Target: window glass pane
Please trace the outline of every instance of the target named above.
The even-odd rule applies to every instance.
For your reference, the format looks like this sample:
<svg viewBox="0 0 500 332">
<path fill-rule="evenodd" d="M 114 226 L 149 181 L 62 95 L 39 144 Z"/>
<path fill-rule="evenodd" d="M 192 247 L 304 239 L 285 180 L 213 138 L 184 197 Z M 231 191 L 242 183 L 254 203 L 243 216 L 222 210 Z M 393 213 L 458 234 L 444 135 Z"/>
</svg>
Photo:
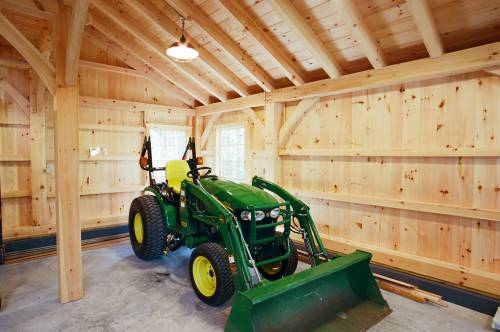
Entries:
<svg viewBox="0 0 500 332">
<path fill-rule="evenodd" d="M 217 138 L 218 166 L 219 176 L 236 181 L 243 181 L 246 179 L 245 162 L 245 130 L 244 126 L 240 126 L 236 127 L 217 128 Z"/>
<path fill-rule="evenodd" d="M 153 167 L 165 167 L 167 162 L 168 161 L 181 159 L 187 143 L 187 134 L 185 130 L 172 128 L 173 129 L 157 128 L 151 128 L 150 133 L 153 158 Z M 160 171 L 154 173 L 154 177 L 158 183 L 165 181 L 165 173 Z"/>
</svg>

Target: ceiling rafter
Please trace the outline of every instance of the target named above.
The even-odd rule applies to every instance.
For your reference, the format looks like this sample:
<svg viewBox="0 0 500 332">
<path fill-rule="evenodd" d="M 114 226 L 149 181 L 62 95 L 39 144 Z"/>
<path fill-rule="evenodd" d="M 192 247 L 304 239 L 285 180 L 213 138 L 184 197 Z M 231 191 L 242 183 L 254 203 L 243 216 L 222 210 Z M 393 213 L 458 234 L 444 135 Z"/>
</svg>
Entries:
<svg viewBox="0 0 500 332">
<path fill-rule="evenodd" d="M 142 27 L 137 26 L 133 21 L 122 14 L 119 9 L 104 0 L 92 0 L 92 5 L 94 6 L 104 13 L 124 29 L 130 33 L 143 44 L 153 51 L 154 53 L 166 63 L 168 63 L 174 66 L 193 80 L 197 84 L 214 96 L 221 100 L 227 100 L 226 91 L 214 81 L 210 79 L 194 65 L 189 63 L 178 63 L 170 59 L 166 54 L 166 47 L 163 47 L 162 42 L 155 36 L 145 31 L 148 31 Z"/>
<path fill-rule="evenodd" d="M 218 60 L 213 54 L 198 43 L 195 39 L 190 37 L 185 31 L 184 34 L 185 36 L 195 49 L 197 49 L 200 55 L 200 60 L 213 70 L 216 75 L 241 96 L 246 96 L 250 94 L 249 87 L 225 65 Z M 178 38 L 181 32 L 176 23 L 174 22 L 158 8 L 153 4 L 146 0 L 129 1 L 127 4 L 155 25 L 159 30 L 173 38 Z"/>
<path fill-rule="evenodd" d="M 65 64 L 65 81 L 67 85 L 74 85 L 77 83 L 78 73 L 78 66 L 85 21 L 86 23 L 88 9 L 90 0 L 79 0 L 74 2 L 72 9 L 71 20 L 69 27 Z"/>
<path fill-rule="evenodd" d="M 427 0 L 406 0 L 409 10 L 414 20 L 418 30 L 428 52 L 431 57 L 439 57 L 444 54 L 444 48 L 441 41 L 440 34 L 428 3 Z"/>
<path fill-rule="evenodd" d="M 214 41 L 235 61 L 241 65 L 261 88 L 268 92 L 274 89 L 274 83 L 272 77 L 264 70 L 232 39 L 215 23 L 196 6 L 191 0 L 187 1 L 183 0 L 164 0 L 173 8 L 184 16 L 188 17 Z"/>
<path fill-rule="evenodd" d="M 383 51 L 368 27 L 363 17 L 353 1 L 349 0 L 335 0 L 334 4 L 344 22 L 349 28 L 354 37 L 359 43 L 369 61 L 375 69 L 378 69 L 387 66 L 387 61 Z"/>
<path fill-rule="evenodd" d="M 54 95 L 56 87 L 55 74 L 55 69 L 52 63 L 40 53 L 40 51 L 0 12 L 0 34 L 17 50 L 32 67 L 46 86 L 50 92 L 50 93 Z"/>
<path fill-rule="evenodd" d="M 281 45 L 276 45 L 269 35 L 252 17 L 249 12 L 240 2 L 231 0 L 216 0 L 219 6 L 224 9 L 246 29 L 254 38 L 267 52 L 285 75 L 294 85 L 303 85 L 306 81 L 305 76 L 297 63 L 292 56 L 287 55 Z"/>
<path fill-rule="evenodd" d="M 152 69 L 149 65 L 128 52 L 122 48 L 112 40 L 102 33 L 97 31 L 95 27 L 87 27 L 85 31 L 84 38 L 93 44 L 120 60 L 140 73 L 146 78 L 158 86 L 168 96 L 179 99 L 187 105 L 192 106 L 194 102 L 194 97 L 188 94 L 156 71 Z"/>
<path fill-rule="evenodd" d="M 288 26 L 299 38 L 318 62 L 319 64 L 332 79 L 342 75 L 342 69 L 326 46 L 322 42 L 314 31 L 309 25 L 307 21 L 289 0 L 267 0 L 266 2 L 270 4 Z"/>
<path fill-rule="evenodd" d="M 42 10 L 36 6 L 35 1 L 29 2 L 25 1 L 11 0 L 2 0 L 0 4 L 0 9 L 4 8 L 12 11 L 20 13 L 37 18 L 49 21 L 55 18 L 55 16 L 53 12 L 46 10 Z"/>
<path fill-rule="evenodd" d="M 176 68 L 172 65 L 158 58 L 153 54 L 149 52 L 131 38 L 124 35 L 123 32 L 118 32 L 112 28 L 108 22 L 104 22 L 93 14 L 91 22 L 91 25 L 128 52 L 136 57 L 167 79 L 200 102 L 205 105 L 209 103 L 209 96 L 206 91 L 200 88 L 189 79 L 177 72 Z"/>
</svg>

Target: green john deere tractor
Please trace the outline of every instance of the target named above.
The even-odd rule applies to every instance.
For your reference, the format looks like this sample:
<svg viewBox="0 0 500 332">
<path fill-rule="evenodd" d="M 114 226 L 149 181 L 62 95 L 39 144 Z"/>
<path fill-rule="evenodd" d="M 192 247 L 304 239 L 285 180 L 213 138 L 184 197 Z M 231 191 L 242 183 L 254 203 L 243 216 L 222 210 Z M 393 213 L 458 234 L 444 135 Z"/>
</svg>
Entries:
<svg viewBox="0 0 500 332">
<path fill-rule="evenodd" d="M 193 248 L 189 264 L 189 272 L 192 286 L 199 299 L 211 306 L 218 306 L 230 299 L 236 290 L 236 294 L 226 327 L 226 331 L 354 331 L 365 330 L 383 318 L 391 311 L 382 296 L 369 267 L 371 254 L 359 251 L 329 260 L 309 212 L 308 206 L 282 188 L 259 177 L 254 177 L 251 185 L 237 183 L 219 178 L 211 173 L 211 168 L 198 165 L 194 140 L 190 138 L 182 160 L 169 161 L 165 167 L 153 168 L 150 139 L 145 137 L 139 165 L 149 173 L 150 184 L 145 190 L 147 194 L 133 200 L 129 214 L 129 228 L 132 247 L 138 257 L 145 260 L 155 259 L 182 246 Z M 289 237 L 291 232 L 301 234 L 312 268 L 294 274 L 298 261 L 297 249 Z M 166 171 L 166 182 L 156 183 L 152 175 L 156 171 Z M 230 268 L 233 262 L 235 269 Z"/>
</svg>

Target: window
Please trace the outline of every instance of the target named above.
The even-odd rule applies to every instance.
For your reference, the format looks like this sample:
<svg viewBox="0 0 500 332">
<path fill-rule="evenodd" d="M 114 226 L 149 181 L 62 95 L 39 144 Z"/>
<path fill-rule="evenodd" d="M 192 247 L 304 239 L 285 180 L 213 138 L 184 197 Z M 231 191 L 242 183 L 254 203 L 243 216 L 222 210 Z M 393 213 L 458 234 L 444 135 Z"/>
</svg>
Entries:
<svg viewBox="0 0 500 332">
<path fill-rule="evenodd" d="M 176 128 L 173 126 L 168 128 L 160 127 L 151 127 L 150 131 L 153 165 L 155 167 L 165 167 L 168 160 L 177 160 L 181 159 L 186 147 L 187 141 L 187 133 L 185 128 Z M 161 182 L 165 181 L 165 174 L 162 172 L 155 172 L 154 176 L 157 181 Z"/>
<path fill-rule="evenodd" d="M 246 181 L 245 156 L 245 129 L 243 125 L 239 125 L 237 126 L 230 126 L 217 128 L 217 170 L 219 176 L 235 181 Z"/>
</svg>

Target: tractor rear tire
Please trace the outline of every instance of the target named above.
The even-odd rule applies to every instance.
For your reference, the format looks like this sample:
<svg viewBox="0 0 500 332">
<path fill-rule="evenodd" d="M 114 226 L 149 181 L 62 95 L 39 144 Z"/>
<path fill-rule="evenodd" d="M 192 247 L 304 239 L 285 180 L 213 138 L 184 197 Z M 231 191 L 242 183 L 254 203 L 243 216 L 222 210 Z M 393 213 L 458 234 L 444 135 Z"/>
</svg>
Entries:
<svg viewBox="0 0 500 332">
<path fill-rule="evenodd" d="M 285 260 L 278 263 L 280 264 L 269 264 L 266 266 L 259 267 L 258 269 L 261 275 L 266 279 L 272 281 L 277 280 L 281 278 L 286 276 L 291 275 L 295 272 L 298 264 L 298 253 L 296 248 L 292 240 L 289 240 L 290 250 L 290 256 Z"/>
<path fill-rule="evenodd" d="M 210 306 L 218 306 L 224 304 L 233 295 L 235 290 L 228 255 L 225 249 L 220 245 L 216 243 L 204 243 L 194 249 L 190 258 L 189 271 L 191 283 L 194 290 L 199 299 Z"/>
<path fill-rule="evenodd" d="M 131 205 L 129 213 L 129 234 L 132 247 L 136 256 L 143 260 L 151 260 L 160 258 L 163 254 L 165 248 L 166 242 L 167 229 L 164 220 L 162 211 L 156 197 L 151 195 L 144 195 L 134 199 Z"/>
</svg>

